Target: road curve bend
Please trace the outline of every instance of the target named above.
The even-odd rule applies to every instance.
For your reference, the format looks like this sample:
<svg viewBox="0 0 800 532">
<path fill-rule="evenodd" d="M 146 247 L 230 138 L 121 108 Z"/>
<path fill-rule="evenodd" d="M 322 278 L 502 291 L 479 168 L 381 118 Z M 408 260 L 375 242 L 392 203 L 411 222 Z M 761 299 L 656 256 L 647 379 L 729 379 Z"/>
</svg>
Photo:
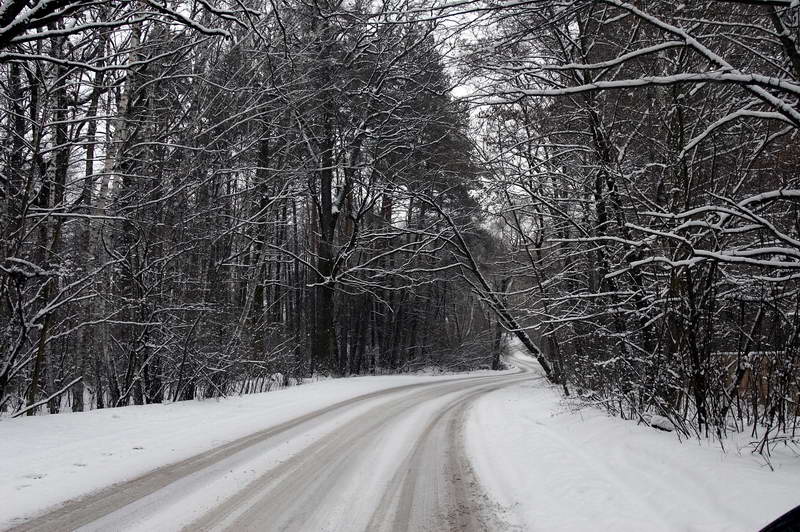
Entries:
<svg viewBox="0 0 800 532">
<path fill-rule="evenodd" d="M 398 387 L 356 397 L 229 443 L 193 457 L 70 502 L 15 527 L 14 531 L 202 530 L 315 531 L 475 531 L 501 528 L 467 461 L 463 445 L 463 422 L 470 403 L 485 393 L 535 377 L 532 364 L 516 361 L 520 373 L 471 377 Z"/>
</svg>

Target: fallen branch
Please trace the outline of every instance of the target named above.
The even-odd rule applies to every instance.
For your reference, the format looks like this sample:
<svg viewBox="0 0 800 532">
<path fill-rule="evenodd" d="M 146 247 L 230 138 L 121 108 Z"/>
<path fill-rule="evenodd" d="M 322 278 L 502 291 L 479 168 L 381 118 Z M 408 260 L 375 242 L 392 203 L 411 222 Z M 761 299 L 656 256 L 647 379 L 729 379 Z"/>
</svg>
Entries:
<svg viewBox="0 0 800 532">
<path fill-rule="evenodd" d="M 12 419 L 23 415 L 29 411 L 33 409 L 37 408 L 42 405 L 59 396 L 65 392 L 72 386 L 83 379 L 82 376 L 75 379 L 48 397 L 39 401 L 28 406 L 22 410 L 12 415 Z"/>
</svg>

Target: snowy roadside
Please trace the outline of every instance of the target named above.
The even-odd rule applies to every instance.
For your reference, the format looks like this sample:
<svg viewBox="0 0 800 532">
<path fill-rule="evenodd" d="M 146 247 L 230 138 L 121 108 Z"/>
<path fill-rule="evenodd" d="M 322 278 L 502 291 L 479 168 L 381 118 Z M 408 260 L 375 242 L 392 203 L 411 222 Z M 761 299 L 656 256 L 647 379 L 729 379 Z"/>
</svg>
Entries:
<svg viewBox="0 0 800 532">
<path fill-rule="evenodd" d="M 715 443 L 691 441 L 681 444 L 674 435 L 609 416 L 594 408 L 571 413 L 564 405 L 557 390 L 548 386 L 542 379 L 502 389 L 482 397 L 473 406 L 466 425 L 467 452 L 481 482 L 499 506 L 498 511 L 510 530 L 580 531 L 588 530 L 641 531 L 755 531 L 800 503 L 800 458 L 788 452 L 772 456 L 773 472 L 747 450 L 730 449 L 725 454 Z"/>
<path fill-rule="evenodd" d="M 473 373 L 442 376 L 380 376 L 328 380 L 272 392 L 217 400 L 191 401 L 162 405 L 135 406 L 37 417 L 0 418 L 0 529 L 5 529 L 19 518 L 34 515 L 49 507 L 116 483 L 134 478 L 162 466 L 182 460 L 236 439 L 304 415 L 335 403 L 373 392 L 411 384 L 443 381 L 467 376 L 500 373 L 483 371 Z"/>
</svg>

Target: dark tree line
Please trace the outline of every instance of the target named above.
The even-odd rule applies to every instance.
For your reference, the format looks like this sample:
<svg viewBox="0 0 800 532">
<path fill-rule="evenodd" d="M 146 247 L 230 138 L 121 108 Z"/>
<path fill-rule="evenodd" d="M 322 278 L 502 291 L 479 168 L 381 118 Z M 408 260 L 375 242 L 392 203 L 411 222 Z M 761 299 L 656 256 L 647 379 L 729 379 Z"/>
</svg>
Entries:
<svg viewBox="0 0 800 532">
<path fill-rule="evenodd" d="M 319 372 L 340 375 L 414 369 L 428 364 L 465 368 L 491 364 L 494 320 L 457 279 L 457 262 L 440 239 L 454 231 L 442 214 L 447 212 L 463 230 L 476 223 L 474 192 L 480 185 L 467 132 L 467 110 L 452 99 L 436 36 L 438 22 L 389 4 L 296 1 L 236 3 L 182 2 L 167 10 L 160 2 L 14 3 L 4 16 L 19 18 L 3 36 L 0 82 L 3 91 L 0 292 L 3 339 L 0 357 L 0 409 L 32 413 L 45 401 L 50 412 L 158 402 L 254 391 Z"/>
<path fill-rule="evenodd" d="M 800 378 L 798 293 L 798 182 L 800 107 L 800 8 L 791 2 L 708 1 L 674 2 L 534 1 L 508 6 L 477 3 L 473 23 L 489 35 L 464 56 L 466 75 L 476 76 L 476 101 L 481 104 L 482 156 L 490 170 L 497 230 L 510 245 L 506 273 L 519 281 L 508 292 L 525 327 L 531 327 L 569 393 L 575 391 L 625 417 L 646 421 L 661 415 L 684 433 L 724 434 L 727 430 L 751 430 L 766 441 L 796 437 Z"/>
</svg>

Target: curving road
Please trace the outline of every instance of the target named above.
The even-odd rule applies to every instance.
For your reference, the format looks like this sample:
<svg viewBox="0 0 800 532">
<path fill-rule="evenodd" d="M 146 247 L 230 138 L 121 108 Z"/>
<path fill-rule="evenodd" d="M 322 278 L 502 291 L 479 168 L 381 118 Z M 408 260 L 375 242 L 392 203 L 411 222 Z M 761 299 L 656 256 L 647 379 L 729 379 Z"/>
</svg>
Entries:
<svg viewBox="0 0 800 532">
<path fill-rule="evenodd" d="M 391 530 L 436 531 L 449 530 L 472 531 L 502 528 L 473 475 L 463 449 L 463 422 L 469 404 L 481 395 L 533 377 L 532 366 L 518 360 L 519 373 L 465 378 L 393 388 L 347 400 L 238 440 L 75 501 L 12 529 L 21 531 L 196 530 L 378 531 Z"/>
</svg>

